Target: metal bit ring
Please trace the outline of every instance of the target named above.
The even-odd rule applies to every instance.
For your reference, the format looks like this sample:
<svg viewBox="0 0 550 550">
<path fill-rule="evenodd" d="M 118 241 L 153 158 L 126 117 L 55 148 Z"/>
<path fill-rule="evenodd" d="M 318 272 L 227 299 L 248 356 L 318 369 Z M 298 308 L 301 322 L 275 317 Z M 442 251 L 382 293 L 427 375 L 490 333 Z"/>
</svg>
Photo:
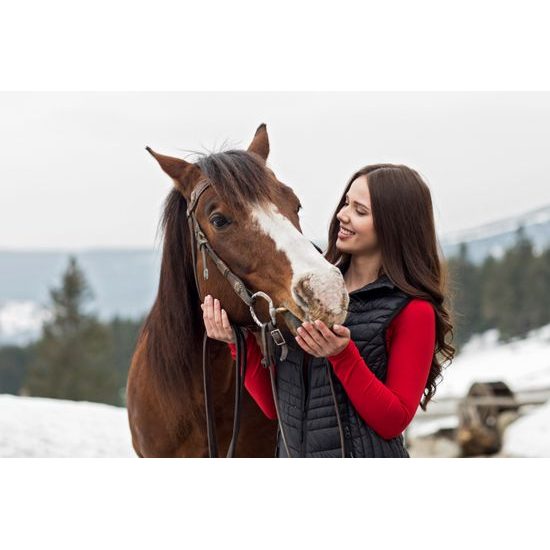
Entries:
<svg viewBox="0 0 550 550">
<path fill-rule="evenodd" d="M 250 297 L 250 312 L 252 317 L 258 326 L 262 327 L 265 323 L 261 322 L 257 316 L 254 310 L 254 302 L 257 297 L 261 297 L 265 299 L 268 303 L 269 309 L 269 314 L 272 322 L 274 326 L 276 323 L 275 314 L 276 316 L 276 309 L 274 308 L 272 299 L 265 293 L 259 290 Z"/>
</svg>

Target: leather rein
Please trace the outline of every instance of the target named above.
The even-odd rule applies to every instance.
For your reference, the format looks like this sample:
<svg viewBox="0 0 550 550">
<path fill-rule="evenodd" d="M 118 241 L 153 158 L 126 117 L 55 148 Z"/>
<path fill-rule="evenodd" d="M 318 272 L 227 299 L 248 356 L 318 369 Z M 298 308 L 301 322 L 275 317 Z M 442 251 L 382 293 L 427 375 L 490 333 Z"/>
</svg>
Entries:
<svg viewBox="0 0 550 550">
<path fill-rule="evenodd" d="M 288 346 L 280 330 L 276 325 L 276 313 L 288 310 L 284 307 L 275 308 L 272 299 L 265 292 L 252 293 L 240 278 L 235 275 L 213 249 L 198 223 L 194 212 L 201 195 L 211 185 L 207 180 L 203 180 L 193 190 L 187 210 L 187 216 L 192 242 L 193 269 L 198 295 L 201 296 L 197 272 L 196 249 L 202 254 L 203 279 L 208 280 L 209 274 L 206 259 L 207 253 L 219 271 L 230 284 L 234 291 L 250 309 L 251 316 L 260 329 L 261 339 L 262 365 L 269 370 L 272 390 L 280 431 L 287 456 L 291 456 L 288 448 L 286 435 L 280 418 L 277 394 L 275 368 L 275 347 L 281 347 L 281 360 L 285 360 L 288 353 Z M 244 380 L 246 372 L 246 341 L 243 327 L 231 323 L 236 343 L 235 380 L 235 394 L 232 436 L 226 457 L 234 457 L 240 426 L 240 418 Z M 208 354 L 207 349 L 208 335 L 205 330 L 203 341 L 203 377 L 209 457 L 214 458 L 218 457 L 218 449 L 213 406 L 211 397 L 212 391 L 211 373 L 207 366 Z M 263 298 L 268 302 L 270 319 L 263 323 L 256 314 L 254 307 L 257 298 Z"/>
</svg>

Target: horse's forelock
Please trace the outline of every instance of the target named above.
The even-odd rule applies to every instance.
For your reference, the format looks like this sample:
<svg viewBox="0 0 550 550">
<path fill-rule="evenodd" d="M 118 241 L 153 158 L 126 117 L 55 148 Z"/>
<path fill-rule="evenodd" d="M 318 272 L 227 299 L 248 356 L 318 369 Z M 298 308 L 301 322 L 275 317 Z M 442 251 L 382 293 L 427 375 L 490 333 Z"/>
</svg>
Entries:
<svg viewBox="0 0 550 550">
<path fill-rule="evenodd" d="M 241 210 L 248 205 L 263 204 L 273 201 L 273 184 L 266 169 L 263 161 L 252 154 L 241 150 L 230 150 L 222 152 L 206 155 L 200 158 L 197 163 L 203 174 L 207 178 L 222 201 L 235 210 Z"/>
</svg>

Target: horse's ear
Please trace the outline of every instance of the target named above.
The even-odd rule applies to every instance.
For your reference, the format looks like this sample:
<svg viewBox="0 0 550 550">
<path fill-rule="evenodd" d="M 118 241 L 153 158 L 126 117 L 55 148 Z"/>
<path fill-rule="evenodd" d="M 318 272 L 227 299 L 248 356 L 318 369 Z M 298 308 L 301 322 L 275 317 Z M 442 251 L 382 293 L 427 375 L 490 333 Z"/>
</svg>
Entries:
<svg viewBox="0 0 550 550">
<path fill-rule="evenodd" d="M 266 124 L 261 124 L 258 128 L 251 143 L 248 148 L 248 151 L 256 154 L 260 156 L 265 162 L 269 154 L 269 141 L 266 126 Z"/>
<path fill-rule="evenodd" d="M 157 160 L 163 171 L 173 179 L 175 185 L 184 196 L 189 197 L 194 184 L 201 177 L 201 171 L 197 166 L 184 160 L 173 157 L 160 154 L 153 151 L 149 146 L 145 149 Z"/>
</svg>

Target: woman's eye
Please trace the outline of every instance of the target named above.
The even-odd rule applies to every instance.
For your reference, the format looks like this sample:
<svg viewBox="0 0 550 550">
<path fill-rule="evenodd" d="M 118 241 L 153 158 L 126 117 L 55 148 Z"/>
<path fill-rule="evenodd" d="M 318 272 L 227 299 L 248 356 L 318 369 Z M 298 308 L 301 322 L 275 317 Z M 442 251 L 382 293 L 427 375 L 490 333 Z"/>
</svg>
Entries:
<svg viewBox="0 0 550 550">
<path fill-rule="evenodd" d="M 229 222 L 224 216 L 220 215 L 216 215 L 211 218 L 210 221 L 216 228 L 220 228 L 224 226 L 229 224 Z"/>
</svg>

